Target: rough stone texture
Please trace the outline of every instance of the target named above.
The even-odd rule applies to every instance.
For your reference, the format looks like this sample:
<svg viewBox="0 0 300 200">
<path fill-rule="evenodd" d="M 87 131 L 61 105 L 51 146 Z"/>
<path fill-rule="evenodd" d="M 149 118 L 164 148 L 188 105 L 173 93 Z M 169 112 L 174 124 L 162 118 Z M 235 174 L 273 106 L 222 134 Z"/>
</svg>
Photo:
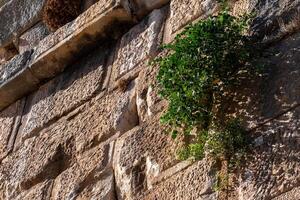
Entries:
<svg viewBox="0 0 300 200">
<path fill-rule="evenodd" d="M 202 200 L 213 200 L 217 199 L 217 195 L 212 190 L 214 173 L 211 168 L 211 164 L 210 161 L 204 160 L 196 163 L 185 170 L 182 171 L 168 179 L 159 184 L 151 190 L 146 193 L 138 198 L 136 199 L 143 200 L 153 199 L 160 200 L 189 200 L 193 199 Z"/>
<path fill-rule="evenodd" d="M 153 11 L 146 19 L 144 19 L 141 23 L 134 27 L 127 33 L 121 38 L 120 45 L 117 51 L 115 60 L 113 64 L 113 68 L 112 81 L 115 81 L 129 72 L 141 65 L 140 64 L 147 59 L 152 58 L 158 53 L 158 48 L 161 41 L 161 37 L 160 33 L 165 16 L 165 10 L 163 9 Z M 114 85 L 114 82 L 110 83 Z"/>
<path fill-rule="evenodd" d="M 40 42 L 39 46 L 35 50 L 33 57 L 33 61 L 30 67 L 36 77 L 42 80 L 48 78 L 52 77 L 63 70 L 65 66 L 81 54 L 85 50 L 87 50 L 96 43 L 108 38 L 114 35 L 110 31 L 112 26 L 122 23 L 128 23 L 132 21 L 130 14 L 120 3 L 113 0 L 107 1 L 100 1 L 95 4 L 73 21 L 60 28 L 54 33 L 50 35 Z"/>
<path fill-rule="evenodd" d="M 143 125 L 128 132 L 119 138 L 116 143 L 114 159 L 114 166 L 117 186 L 119 191 L 119 199 L 134 199 L 139 193 L 152 187 L 154 180 L 152 180 L 169 167 L 177 163 L 177 161 L 174 155 L 179 146 L 178 142 L 172 141 L 169 135 L 163 133 L 162 129 L 159 124 L 157 117 L 154 121 Z"/>
<path fill-rule="evenodd" d="M 164 41 L 168 43 L 168 42 L 172 41 L 178 31 L 180 31 L 184 26 L 193 21 L 199 18 L 204 18 L 213 13 L 217 10 L 217 4 L 215 0 L 172 0 L 170 4 L 170 14 L 166 25 L 165 32 L 165 36 Z"/>
<path fill-rule="evenodd" d="M 247 163 L 247 167 L 243 172 L 241 176 L 241 181 L 239 189 L 239 199 L 271 199 L 300 185 L 300 133 L 300 119 L 300 108 L 290 112 L 289 112 L 267 124 L 256 131 L 256 147 L 253 153 L 253 157 Z"/>
<path fill-rule="evenodd" d="M 23 109 L 23 103 L 22 101 L 18 101 L 0 113 L 0 161 L 8 154 L 10 150 L 12 150 L 16 132 L 16 127 L 18 127 L 22 113 Z"/>
<path fill-rule="evenodd" d="M 31 137 L 36 134 L 45 126 L 79 106 L 101 91 L 106 87 L 105 78 L 105 74 L 108 69 L 106 65 L 108 51 L 101 47 L 96 50 L 78 62 L 74 63 L 62 74 L 41 87 L 39 90 L 28 97 L 24 115 L 23 118 L 23 122 L 20 133 L 22 134 L 22 138 L 26 138 Z"/>
<path fill-rule="evenodd" d="M 28 61 L 29 62 L 32 52 L 33 51 L 28 51 L 24 53 L 16 56 L 9 62 L 6 63 L 2 68 L 0 72 L 0 85 L 4 84 L 8 79 L 12 79 L 17 74 L 21 71 L 26 69 L 27 65 Z"/>
<path fill-rule="evenodd" d="M 21 35 L 18 41 L 18 47 L 20 54 L 21 54 L 26 51 L 29 50 L 38 45 L 39 42 L 49 34 L 49 31 L 45 25 L 41 22 L 39 22 L 39 23 L 35 25 L 25 33 Z"/>
<path fill-rule="evenodd" d="M 299 190 L 300 192 L 300 187 L 299 187 L 292 189 L 292 190 L 285 193 L 279 196 L 274 198 L 273 200 L 288 200 L 292 199 L 290 200 L 296 199 L 294 200 L 299 199 L 300 199 L 300 195 Z"/>
<path fill-rule="evenodd" d="M 42 10 L 45 0 L 11 0 L 0 9 L 0 20 L 1 18 L 0 27 L 0 48 L 8 45 L 12 43 L 14 38 L 17 37 L 41 19 L 41 14 Z"/>
</svg>

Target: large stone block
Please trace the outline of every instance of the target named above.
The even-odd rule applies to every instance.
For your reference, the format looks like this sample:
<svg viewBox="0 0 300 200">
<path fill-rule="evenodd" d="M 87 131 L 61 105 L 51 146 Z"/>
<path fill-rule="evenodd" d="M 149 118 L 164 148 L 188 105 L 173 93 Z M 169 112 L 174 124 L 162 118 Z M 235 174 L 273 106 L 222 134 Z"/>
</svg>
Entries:
<svg viewBox="0 0 300 200">
<path fill-rule="evenodd" d="M 39 132 L 44 127 L 52 123 L 62 116 L 66 114 L 84 103 L 102 91 L 106 86 L 105 79 L 106 79 L 105 75 L 108 69 L 106 65 L 108 54 L 110 47 L 100 47 L 90 54 L 86 56 L 79 61 L 71 65 L 64 73 L 42 86 L 39 90 L 28 97 L 27 104 L 23 118 L 23 123 L 20 132 L 22 139 L 27 138 Z"/>
<path fill-rule="evenodd" d="M 173 40 L 177 33 L 188 24 L 199 18 L 203 19 L 215 12 L 217 11 L 217 2 L 214 0 L 172 0 L 170 6 L 170 14 L 166 24 L 165 34 L 164 38 L 164 42 L 168 43 Z"/>
<path fill-rule="evenodd" d="M 46 0 L 11 0 L 2 7 L 1 6 L 0 13 L 1 22 L 0 27 L 0 48 L 4 47 L 12 43 L 14 38 L 17 37 L 33 25 L 37 23 L 41 18 L 42 9 Z"/>
<path fill-rule="evenodd" d="M 213 187 L 214 173 L 211 167 L 212 167 L 211 162 L 207 160 L 202 160 L 204 161 L 199 161 L 194 164 L 186 169 L 180 172 L 165 180 L 156 186 L 151 190 L 147 192 L 135 199 L 144 200 L 152 199 L 161 200 L 189 200 L 193 199 L 202 200 L 217 200 L 217 194 L 213 191 Z"/>
<path fill-rule="evenodd" d="M 119 138 L 116 143 L 113 165 L 114 165 L 116 184 L 118 188 L 118 194 L 120 199 L 134 199 L 139 194 L 153 187 L 156 178 L 164 171 L 177 163 L 176 156 L 176 151 L 180 145 L 179 141 L 175 141 L 171 139 L 170 135 L 164 133 L 163 129 L 159 124 L 157 116 L 152 122 L 144 124 L 136 128 L 129 131 Z"/>
<path fill-rule="evenodd" d="M 234 1 L 232 6 L 233 8 L 233 14 L 240 15 L 244 13 L 248 13 L 255 12 L 256 16 L 253 24 L 251 29 L 256 36 L 263 41 L 267 43 L 272 43 L 277 41 L 288 35 L 292 34 L 298 30 L 300 26 L 299 21 L 300 17 L 299 13 L 300 9 L 300 2 L 293 0 L 277 0 L 269 1 L 246 0 L 242 1 Z"/>
<path fill-rule="evenodd" d="M 0 178 L 1 182 L 0 195 L 4 199 L 14 199 L 27 196 L 32 192 L 34 194 L 38 184 L 49 181 L 54 180 L 51 192 L 52 199 L 67 199 L 76 196 L 80 196 L 82 191 L 84 196 L 94 196 L 98 194 L 109 197 L 113 195 L 114 186 L 112 167 L 112 157 L 114 146 L 114 141 L 110 140 L 102 142 L 96 141 L 86 144 L 82 137 L 82 133 L 86 136 L 100 134 L 94 124 L 83 124 L 79 125 L 80 121 L 86 114 L 75 116 L 71 114 L 70 116 L 63 118 L 56 123 L 44 130 L 39 136 L 32 138 L 26 140 L 22 146 L 3 160 L 0 166 Z M 89 113 L 92 115 L 96 113 Z"/>
<path fill-rule="evenodd" d="M 157 55 L 159 46 L 161 43 L 161 35 L 162 25 L 164 21 L 165 17 L 165 9 L 161 9 L 159 10 L 155 10 L 145 19 L 133 28 L 121 38 L 119 47 L 115 53 L 115 59 L 113 64 L 112 81 L 111 85 L 115 87 L 115 81 L 119 79 L 126 74 L 135 69 L 140 68 L 142 62 Z"/>
<path fill-rule="evenodd" d="M 48 78 L 52 77 L 63 70 L 65 66 L 71 62 L 84 52 L 95 45 L 95 43 L 107 40 L 110 38 L 114 37 L 111 30 L 122 23 L 127 23 L 132 22 L 130 11 L 125 7 L 123 5 L 122 1 L 108 0 L 110 1 L 99 1 L 93 5 L 86 11 L 79 16 L 73 21 L 60 28 L 56 32 L 51 34 L 43 40 L 40 43 L 35 49 L 33 60 L 30 67 L 36 77 L 42 80 Z"/>
</svg>

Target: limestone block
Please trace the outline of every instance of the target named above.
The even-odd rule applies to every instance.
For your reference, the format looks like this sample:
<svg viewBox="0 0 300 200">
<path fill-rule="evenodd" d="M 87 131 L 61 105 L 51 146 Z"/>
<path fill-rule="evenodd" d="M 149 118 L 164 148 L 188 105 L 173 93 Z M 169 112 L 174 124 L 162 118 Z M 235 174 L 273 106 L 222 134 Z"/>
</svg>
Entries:
<svg viewBox="0 0 300 200">
<path fill-rule="evenodd" d="M 165 15 L 165 9 L 155 10 L 145 19 L 133 28 L 121 38 L 119 49 L 118 47 L 113 65 L 113 76 L 112 81 L 114 81 L 116 81 L 127 73 L 139 67 L 142 62 L 157 55 L 159 46 L 161 41 L 160 33 L 162 28 L 162 25 L 164 21 Z M 114 86 L 114 82 L 110 83 Z"/>
<path fill-rule="evenodd" d="M 53 185 L 51 199 L 73 199 L 71 198 L 83 199 L 89 197 L 97 197 L 101 199 L 106 197 L 109 199 L 113 199 L 114 193 L 114 187 L 113 172 L 111 168 L 111 153 L 113 150 L 113 145 L 100 145 L 81 156 L 78 164 L 75 164 L 64 171 L 56 178 Z"/>
<path fill-rule="evenodd" d="M 299 129 L 300 125 L 300 109 L 298 108 L 279 117 L 260 128 L 252 136 L 259 138 L 260 142 L 255 144 L 255 148 L 247 162 L 247 168 L 241 172 L 240 185 L 237 191 L 239 191 L 239 199 L 247 199 L 251 200 L 258 199 L 271 199 L 291 190 L 299 185 L 300 181 L 300 162 L 299 158 L 300 154 L 300 133 Z"/>
<path fill-rule="evenodd" d="M 159 176 L 163 171 L 176 164 L 177 162 L 175 153 L 180 143 L 175 141 L 170 138 L 170 135 L 164 133 L 162 128 L 159 124 L 157 117 L 156 119 L 149 123 L 145 123 L 142 125 L 129 131 L 119 138 L 116 143 L 114 158 L 113 163 L 115 174 L 116 184 L 118 188 L 118 195 L 120 199 L 135 199 L 134 197 L 153 186 L 155 178 Z"/>
<path fill-rule="evenodd" d="M 300 104 L 300 98 L 299 94 L 300 90 L 299 70 L 298 67 L 300 52 L 299 46 L 300 42 L 300 34 L 295 34 L 281 42 L 268 49 L 269 52 L 276 52 L 275 54 L 260 60 L 260 63 L 264 63 L 266 70 L 264 77 L 244 77 L 240 85 L 232 88 L 222 93 L 221 101 L 217 102 L 215 106 L 215 115 L 224 120 L 234 117 L 241 118 L 248 129 L 252 129 Z"/>
<path fill-rule="evenodd" d="M 13 143 L 15 135 L 16 130 L 19 124 L 23 109 L 23 103 L 22 101 L 18 101 L 7 108 L 0 113 L 0 162 L 8 153 L 13 147 Z"/>
<path fill-rule="evenodd" d="M 173 40 L 177 33 L 188 24 L 199 18 L 201 19 L 205 18 L 213 13 L 217 11 L 218 6 L 216 1 L 214 0 L 172 0 L 170 6 L 170 15 L 167 21 L 166 26 L 164 38 L 164 42 L 168 43 Z"/>
<path fill-rule="evenodd" d="M 84 52 L 101 40 L 109 40 L 110 36 L 112 36 L 111 28 L 121 23 L 128 23 L 132 21 L 130 14 L 122 5 L 122 2 L 111 0 L 107 1 L 99 1 L 93 5 L 86 11 L 79 16 L 73 21 L 60 28 L 56 32 L 51 34 L 43 40 L 40 43 L 35 49 L 33 60 L 30 67 L 36 77 L 42 80 L 48 78 L 52 77 L 63 70 L 65 66 L 75 59 Z"/>
<path fill-rule="evenodd" d="M 252 26 L 252 31 L 258 38 L 267 43 L 272 43 L 278 41 L 284 37 L 293 33 L 297 31 L 300 26 L 299 21 L 300 17 L 299 13 L 300 3 L 299 1 L 291 0 L 275 0 L 268 2 L 262 2 L 255 0 L 245 0 L 241 1 L 235 1 L 232 6 L 234 14 L 239 15 L 243 13 L 249 13 L 254 12 L 256 13 L 256 17 Z"/>
<path fill-rule="evenodd" d="M 109 181 L 113 176 L 112 169 L 112 157 L 114 146 L 114 141 L 109 141 L 102 143 L 93 143 L 81 151 L 79 144 L 85 142 L 80 139 L 79 134 L 91 134 L 97 130 L 90 127 L 90 132 L 81 133 L 76 126 L 79 122 L 71 118 L 75 116 L 69 116 L 68 118 L 64 118 L 55 124 L 43 130 L 43 133 L 36 137 L 27 139 L 22 146 L 3 160 L 0 166 L 0 175 L 1 185 L 0 194 L 8 199 L 14 199 L 20 194 L 25 195 L 29 191 L 35 191 L 35 186 L 40 183 L 54 179 L 51 195 L 54 199 L 67 199 L 73 195 L 79 195 L 82 190 L 85 195 L 92 195 L 96 192 L 107 196 L 113 193 L 113 183 L 104 185 L 100 180 L 110 178 Z M 94 185 L 97 181 L 100 184 Z M 89 190 L 94 187 L 97 189 Z M 101 134 L 97 132 L 93 134 Z"/>
<path fill-rule="evenodd" d="M 97 199 L 114 200 L 116 199 L 115 196 L 114 179 L 113 172 L 109 172 L 111 173 L 109 175 L 105 175 L 97 182 L 90 185 L 83 190 L 77 197 L 78 200 L 93 199 Z"/>
<path fill-rule="evenodd" d="M 23 123 L 20 132 L 22 135 L 22 139 L 27 138 L 37 133 L 46 125 L 54 121 L 64 115 L 81 105 L 101 91 L 105 88 L 105 74 L 107 69 L 106 64 L 107 55 L 109 51 L 109 47 L 100 47 L 79 61 L 73 64 L 63 73 L 44 85 L 36 92 L 29 96 L 25 113 L 23 117 Z"/>
<path fill-rule="evenodd" d="M 213 200 L 217 199 L 216 193 L 212 190 L 213 184 L 213 173 L 211 170 L 211 161 L 204 160 L 195 163 L 187 169 L 180 172 L 167 179 L 156 186 L 151 190 L 147 192 L 135 199 L 144 200 L 152 199 L 163 200 L 189 200 L 193 199 L 202 200 Z"/>
<path fill-rule="evenodd" d="M 20 54 L 21 54 L 26 51 L 31 49 L 38 45 L 39 41 L 40 41 L 44 38 L 49 34 L 49 31 L 45 25 L 41 22 L 38 23 L 21 35 L 18 41 L 18 47 Z"/>
<path fill-rule="evenodd" d="M 37 23 L 41 18 L 42 9 L 46 0 L 11 0 L 2 7 L 1 6 L 0 13 L 1 22 L 0 25 L 0 49 L 12 43 L 14 38 L 17 37 L 33 25 Z"/>
<path fill-rule="evenodd" d="M 24 179 L 25 175 L 24 176 L 24 171 L 29 162 L 29 156 L 33 148 L 34 143 L 34 139 L 30 139 L 25 142 L 18 151 L 8 155 L 6 158 L 1 161 L 0 170 L 0 195 L 1 199 L 15 199 L 18 195 L 22 193 L 22 191 L 20 188 L 20 184 L 23 179 Z"/>
<path fill-rule="evenodd" d="M 28 51 L 16 56 L 11 60 L 3 65 L 0 71 L 0 110 L 1 110 L 18 99 L 29 91 L 36 89 L 38 81 L 27 68 L 29 60 L 30 60 L 32 52 Z"/>
</svg>

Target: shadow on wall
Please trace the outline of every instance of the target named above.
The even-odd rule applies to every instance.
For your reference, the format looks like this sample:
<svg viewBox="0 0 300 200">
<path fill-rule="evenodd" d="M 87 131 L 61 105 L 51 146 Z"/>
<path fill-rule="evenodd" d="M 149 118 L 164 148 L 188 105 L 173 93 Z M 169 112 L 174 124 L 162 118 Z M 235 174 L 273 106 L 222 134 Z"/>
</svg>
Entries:
<svg viewBox="0 0 300 200">
<path fill-rule="evenodd" d="M 229 92 L 225 92 L 222 97 L 224 104 L 222 104 L 223 110 L 218 110 L 217 115 L 225 119 L 230 116 L 239 117 L 244 120 L 246 126 L 250 131 L 254 141 L 253 150 L 244 170 L 240 174 L 239 187 L 237 190 L 238 194 L 241 199 L 271 199 L 300 185 L 300 64 L 300 32 L 279 43 L 270 49 L 273 55 L 262 59 L 262 63 L 265 63 L 266 75 L 255 80 L 244 79 L 241 86 L 233 89 L 233 93 Z"/>
</svg>

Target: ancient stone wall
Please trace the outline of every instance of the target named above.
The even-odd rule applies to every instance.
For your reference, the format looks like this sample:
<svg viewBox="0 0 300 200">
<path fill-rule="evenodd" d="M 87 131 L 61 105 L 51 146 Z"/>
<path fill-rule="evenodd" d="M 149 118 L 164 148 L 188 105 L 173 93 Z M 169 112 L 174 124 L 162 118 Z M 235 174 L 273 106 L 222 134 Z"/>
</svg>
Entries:
<svg viewBox="0 0 300 200">
<path fill-rule="evenodd" d="M 74 20 L 51 33 L 42 19 L 42 14 L 45 0 L 0 0 L 0 199 L 7 200 L 49 200 L 93 199 L 106 200 L 112 199 L 143 200 L 212 200 L 225 198 L 213 189 L 215 181 L 214 169 L 209 159 L 198 161 L 180 161 L 176 159 L 175 153 L 181 144 L 180 139 L 173 140 L 159 123 L 159 118 L 168 104 L 158 96 L 155 81 L 158 67 L 149 67 L 148 62 L 158 55 L 166 53 L 160 51 L 160 45 L 171 42 L 177 34 L 188 24 L 204 18 L 218 11 L 218 3 L 213 0 L 83 0 L 83 13 Z M 221 113 L 216 107 L 216 114 L 222 117 L 229 115 L 238 116 L 243 119 L 255 142 L 253 149 L 244 169 L 238 172 L 233 190 L 228 191 L 227 199 L 248 200 L 300 200 L 300 22 L 300 0 L 236 0 L 230 2 L 233 13 L 238 14 L 255 11 L 257 15 L 251 31 L 266 44 L 266 51 L 277 52 L 261 60 L 269 67 L 267 77 L 244 81 L 243 85 L 224 95 L 224 109 Z"/>
</svg>

